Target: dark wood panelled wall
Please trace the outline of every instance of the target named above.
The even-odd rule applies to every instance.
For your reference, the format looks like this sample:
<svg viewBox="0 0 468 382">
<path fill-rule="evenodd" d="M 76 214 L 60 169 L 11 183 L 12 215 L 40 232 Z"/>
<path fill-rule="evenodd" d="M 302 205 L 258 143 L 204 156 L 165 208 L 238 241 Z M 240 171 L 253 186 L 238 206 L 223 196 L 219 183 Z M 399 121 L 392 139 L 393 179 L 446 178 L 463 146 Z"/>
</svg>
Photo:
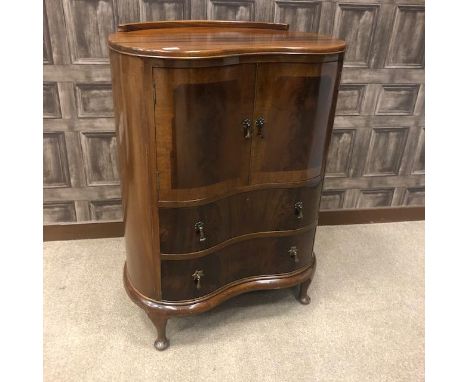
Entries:
<svg viewBox="0 0 468 382">
<path fill-rule="evenodd" d="M 208 19 L 281 22 L 289 24 L 291 30 L 330 34 L 347 41 L 347 49 L 329 155 L 321 209 L 360 209 L 377 207 L 424 206 L 424 0 L 293 1 L 287 0 L 45 0 L 44 7 L 44 224 L 81 222 L 118 221 L 122 219 L 121 197 L 117 161 L 107 37 L 120 24 L 128 22 L 185 19 L 199 20 Z M 197 97 L 197 85 L 192 85 L 180 97 Z M 262 168 L 255 176 L 263 182 L 268 176 L 268 168 Z M 266 89 L 274 97 L 282 98 L 276 89 Z M 281 75 L 277 70 L 268 75 Z M 185 139 L 197 139 L 186 135 Z"/>
</svg>

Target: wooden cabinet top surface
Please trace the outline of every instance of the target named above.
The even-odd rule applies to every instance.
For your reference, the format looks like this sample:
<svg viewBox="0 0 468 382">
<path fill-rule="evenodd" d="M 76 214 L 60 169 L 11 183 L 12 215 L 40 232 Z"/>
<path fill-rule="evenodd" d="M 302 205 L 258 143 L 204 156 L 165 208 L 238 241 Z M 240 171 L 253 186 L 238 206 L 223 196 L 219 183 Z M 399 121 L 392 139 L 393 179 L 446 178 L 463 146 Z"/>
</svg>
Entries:
<svg viewBox="0 0 468 382">
<path fill-rule="evenodd" d="M 163 22 L 125 24 L 120 26 L 117 32 L 109 36 L 109 48 L 124 53 L 138 56 L 172 58 L 197 58 L 263 54 L 335 54 L 345 51 L 345 42 L 328 36 L 311 33 L 289 31 L 287 24 L 226 21 L 169 21 Z"/>
</svg>

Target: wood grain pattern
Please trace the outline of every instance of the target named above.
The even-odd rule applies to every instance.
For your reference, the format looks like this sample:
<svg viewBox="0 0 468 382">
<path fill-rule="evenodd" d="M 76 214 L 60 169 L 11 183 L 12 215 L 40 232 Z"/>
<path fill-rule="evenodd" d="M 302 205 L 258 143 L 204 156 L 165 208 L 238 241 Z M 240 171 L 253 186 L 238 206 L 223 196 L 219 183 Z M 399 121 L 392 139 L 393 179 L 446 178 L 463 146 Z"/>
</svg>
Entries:
<svg viewBox="0 0 468 382">
<path fill-rule="evenodd" d="M 43 186 L 47 188 L 64 187 L 68 187 L 70 184 L 70 179 L 68 161 L 66 154 L 67 150 L 66 149 L 65 137 L 63 133 L 46 133 L 43 137 L 43 148 L 44 152 L 43 161 Z"/>
<path fill-rule="evenodd" d="M 254 87 L 250 86 L 254 83 L 255 65 L 235 65 L 237 66 L 188 69 L 154 69 L 153 74 L 155 85 L 155 112 L 157 129 L 156 134 L 156 146 L 159 180 L 159 200 L 170 200 L 174 201 L 201 198 L 211 194 L 220 195 L 232 188 L 248 185 L 248 171 L 250 160 L 250 140 L 245 140 L 242 121 L 253 114 Z"/>
<path fill-rule="evenodd" d="M 119 176 L 117 168 L 116 144 L 116 140 L 114 132 L 110 132 L 90 133 L 86 132 L 81 134 L 83 155 L 85 160 L 85 167 L 88 185 L 99 185 L 103 184 L 107 185 L 114 184 L 119 184 Z"/>
<path fill-rule="evenodd" d="M 400 168 L 400 164 L 402 159 L 403 149 L 405 147 L 407 138 L 408 130 L 405 128 L 379 128 L 377 129 L 373 129 L 370 142 L 370 150 L 369 150 L 364 173 L 366 175 L 392 175 L 390 174 L 397 175 Z M 387 154 L 384 158 L 380 153 L 384 150 Z"/>
<path fill-rule="evenodd" d="M 327 173 L 328 177 L 345 177 L 349 176 L 352 152 L 352 149 L 354 145 L 355 130 L 351 129 L 335 129 L 332 134 L 328 155 L 327 166 Z"/>
<path fill-rule="evenodd" d="M 47 10 L 46 11 L 45 1 L 43 1 L 43 64 L 53 64 L 53 58 L 51 44 L 50 39 L 50 35 L 48 23 Z"/>
<path fill-rule="evenodd" d="M 66 222 L 76 222 L 76 212 L 74 203 L 70 201 L 61 201 L 59 202 L 49 202 L 44 204 L 44 220 L 49 223 Z"/>
<path fill-rule="evenodd" d="M 139 0 L 140 18 L 145 21 L 167 20 L 190 19 L 190 0 Z M 121 30 L 120 26 L 118 30 Z"/>
<path fill-rule="evenodd" d="M 279 188 L 275 189 L 266 189 L 236 194 L 227 198 L 223 198 L 215 202 L 194 207 L 176 208 L 160 208 L 160 246 L 162 253 L 167 254 L 194 252 L 208 248 L 232 238 L 250 233 L 261 232 L 291 230 L 300 228 L 314 223 L 317 215 L 320 192 L 320 183 L 313 186 L 290 189 Z M 193 225 L 199 221 L 203 222 L 206 239 L 202 243 Z M 294 207 L 297 202 L 303 203 L 302 212 L 302 218 L 298 218 L 298 213 Z"/>
<path fill-rule="evenodd" d="M 382 85 L 376 107 L 376 115 L 413 115 L 420 87 L 419 85 Z"/>
<path fill-rule="evenodd" d="M 234 21 L 226 20 L 206 21 L 200 20 L 192 21 L 188 20 L 178 21 L 171 21 L 163 20 L 156 22 L 137 22 L 119 25 L 118 30 L 120 32 L 128 32 L 133 31 L 154 29 L 175 28 L 200 27 L 211 27 L 215 26 L 218 28 L 233 28 L 231 27 L 242 28 L 268 29 L 277 30 L 288 30 L 288 25 L 283 23 L 270 23 L 264 22 L 258 23 L 250 22 L 248 23 L 236 20 Z"/>
<path fill-rule="evenodd" d="M 362 111 L 363 102 L 364 96 L 366 89 L 366 85 L 362 84 L 356 84 L 352 85 L 340 85 L 339 96 L 337 106 L 336 115 L 360 115 Z"/>
<path fill-rule="evenodd" d="M 408 188 L 405 193 L 404 200 L 404 204 L 410 206 L 424 206 L 425 202 L 425 189 L 422 187 L 419 187 L 415 188 Z"/>
<path fill-rule="evenodd" d="M 225 60 L 213 62 L 203 58 L 198 61 L 187 61 L 183 67 L 178 66 L 182 59 L 171 57 L 154 59 L 141 50 L 138 57 L 111 49 L 112 76 L 117 134 L 107 133 L 109 142 L 117 142 L 122 183 L 122 203 L 124 214 L 128 281 L 139 294 L 159 302 L 171 302 L 174 309 L 189 299 L 194 307 L 199 300 L 211 296 L 214 305 L 224 291 L 256 289 L 266 278 L 273 286 L 290 284 L 282 280 L 288 278 L 300 283 L 298 299 L 303 305 L 310 302 L 307 292 L 315 266 L 313 248 L 328 143 L 330 139 L 344 53 L 330 52 L 328 59 L 318 62 L 308 59 L 313 53 L 296 55 L 293 62 L 286 63 L 288 54 L 269 56 L 270 63 L 262 60 L 263 47 L 250 58 L 259 57 L 259 62 L 244 63 Z M 159 350 L 167 349 L 166 323 L 171 315 L 160 309 L 143 305 L 158 332 L 155 347 Z M 102 137 L 92 144 L 93 139 L 106 133 L 82 133 L 89 158 L 109 156 Z M 243 39 L 241 28 L 202 27 L 214 46 L 232 32 L 231 38 Z M 96 181 L 110 176 L 97 164 L 105 161 L 88 161 L 87 177 L 93 174 Z M 96 219 L 105 215 L 113 204 L 95 202 L 90 205 L 90 213 Z M 160 35 L 174 37 L 185 28 L 156 29 L 116 33 L 118 38 L 129 33 L 160 31 Z M 228 51 L 227 47 L 211 53 L 216 58 Z M 175 203 L 173 207 L 164 207 L 160 204 Z M 258 28 L 258 34 L 271 30 Z M 306 277 L 296 278 L 299 273 Z"/>
<path fill-rule="evenodd" d="M 425 172 L 425 130 L 426 129 L 422 128 L 419 133 L 419 136 L 417 145 L 416 150 L 416 154 L 413 161 L 412 168 L 412 173 L 415 174 L 424 174 Z"/>
<path fill-rule="evenodd" d="M 285 1 L 276 0 L 274 3 L 274 21 L 290 25 L 290 29 L 294 31 L 313 32 L 317 33 L 319 30 L 321 11 L 321 7 L 322 3 L 318 1 L 293 1 L 289 0 Z"/>
<path fill-rule="evenodd" d="M 369 66 L 371 57 L 372 47 L 372 38 L 374 37 L 378 13 L 379 9 L 379 5 L 361 4 L 350 4 L 342 3 L 337 5 L 337 11 L 335 21 L 334 35 L 348 42 L 345 66 L 365 67 Z"/>
<path fill-rule="evenodd" d="M 113 117 L 112 90 L 110 83 L 77 83 L 75 87 L 77 106 L 77 110 L 78 118 L 90 118 L 109 117 Z"/>
<path fill-rule="evenodd" d="M 147 126 L 151 126 L 150 120 L 147 116 L 147 105 L 141 101 L 141 92 L 144 87 L 145 69 L 143 60 L 134 57 L 119 55 L 111 52 L 111 61 L 114 87 L 113 91 L 117 125 L 119 165 L 121 175 L 127 180 L 122 186 L 122 204 L 124 217 L 127 260 L 127 265 L 132 283 L 143 293 L 154 298 L 160 298 L 160 289 L 157 283 L 159 271 L 159 258 L 156 254 L 154 247 L 160 245 L 157 239 L 153 242 L 153 225 L 158 223 L 153 221 L 151 209 L 147 208 L 151 203 L 153 197 L 150 182 L 149 139 Z M 122 73 L 132 73 L 131 76 L 120 77 Z M 148 99 L 150 113 L 152 104 L 151 99 Z"/>
<path fill-rule="evenodd" d="M 89 204 L 90 210 L 90 214 L 93 220 L 100 221 L 105 221 L 122 220 L 122 207 L 120 198 L 112 200 L 99 201 L 91 201 Z"/>
<path fill-rule="evenodd" d="M 44 118 L 61 118 L 60 102 L 57 83 L 49 83 L 47 82 L 43 84 L 43 114 Z"/>
<path fill-rule="evenodd" d="M 236 283 L 229 284 L 213 293 L 207 295 L 201 298 L 185 302 L 177 303 L 153 300 L 142 294 L 133 286 L 128 276 L 126 264 L 124 267 L 123 276 L 123 280 L 126 291 L 130 298 L 138 305 L 147 312 L 152 311 L 163 317 L 182 316 L 200 313 L 210 310 L 228 299 L 234 297 L 247 291 L 286 288 L 294 286 L 309 279 L 314 276 L 316 265 L 315 256 L 312 256 L 312 266 L 287 274 L 271 276 L 259 276 L 245 279 Z"/>
<path fill-rule="evenodd" d="M 207 7 L 208 19 L 213 20 L 227 20 L 250 21 L 255 21 L 255 0 L 207 0 Z"/>
<path fill-rule="evenodd" d="M 106 44 L 106 36 L 110 33 L 115 30 L 115 16 L 113 2 L 112 0 L 101 0 L 97 2 L 93 0 L 63 0 L 63 10 L 68 27 L 67 31 L 70 45 L 72 58 L 72 62 L 77 63 L 108 63 L 108 50 Z"/>
<path fill-rule="evenodd" d="M 424 30 L 424 18 L 425 16 L 424 7 L 419 5 L 412 5 L 400 4 L 396 6 L 395 15 L 395 19 L 386 62 L 386 67 L 423 67 L 424 63 L 424 43 L 425 39 Z M 401 38 L 404 36 L 408 36 L 408 38 Z"/>
<path fill-rule="evenodd" d="M 259 238 L 237 243 L 215 253 L 199 258 L 188 260 L 163 260 L 161 264 L 162 288 L 162 301 L 180 301 L 194 299 L 212 292 L 232 282 L 255 276 L 276 275 L 293 272 L 298 269 L 312 265 L 312 247 L 314 239 L 313 230 L 299 235 L 276 238 Z M 198 289 L 191 275 L 197 270 L 202 270 L 204 274 L 200 280 L 200 288 Z M 297 260 L 288 252 L 293 245 L 298 248 Z"/>
<path fill-rule="evenodd" d="M 263 28 L 255 28 L 255 23 L 252 28 L 241 27 L 237 28 L 231 27 L 228 32 L 219 35 L 219 28 L 215 27 L 194 26 L 193 22 L 189 27 L 180 27 L 172 29 L 170 34 L 166 33 L 166 29 L 160 28 L 139 30 L 109 35 L 109 45 L 111 49 L 128 54 L 142 55 L 153 57 L 191 58 L 236 56 L 246 54 L 252 54 L 256 55 L 278 53 L 304 54 L 317 53 L 321 54 L 328 53 L 338 53 L 344 51 L 344 45 L 341 41 L 325 36 L 305 33 Z"/>
<path fill-rule="evenodd" d="M 263 138 L 258 135 L 258 128 L 253 143 L 253 156 L 251 168 L 251 184 L 276 183 L 306 180 L 320 175 L 324 158 L 325 139 L 328 132 L 328 124 L 333 118 L 331 107 L 338 62 L 313 65 L 297 64 L 262 64 L 258 66 L 255 111 L 255 118 L 264 117 L 265 125 L 262 130 Z"/>
</svg>

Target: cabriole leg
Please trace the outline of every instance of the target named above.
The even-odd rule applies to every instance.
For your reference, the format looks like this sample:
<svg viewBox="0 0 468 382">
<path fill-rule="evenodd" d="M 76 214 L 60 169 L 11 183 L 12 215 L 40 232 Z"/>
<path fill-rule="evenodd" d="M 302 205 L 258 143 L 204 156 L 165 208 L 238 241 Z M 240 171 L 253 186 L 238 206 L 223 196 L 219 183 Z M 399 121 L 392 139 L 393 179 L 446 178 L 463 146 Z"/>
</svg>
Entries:
<svg viewBox="0 0 468 382">
<path fill-rule="evenodd" d="M 169 341 L 166 336 L 166 328 L 168 317 L 158 314 L 151 312 L 147 313 L 157 330 L 157 338 L 154 344 L 156 349 L 161 351 L 166 349 L 169 345 Z"/>
<path fill-rule="evenodd" d="M 311 283 L 311 279 L 308 279 L 300 284 L 299 289 L 299 291 L 298 300 L 301 304 L 306 305 L 310 303 L 310 298 L 307 293 L 308 288 Z"/>
</svg>

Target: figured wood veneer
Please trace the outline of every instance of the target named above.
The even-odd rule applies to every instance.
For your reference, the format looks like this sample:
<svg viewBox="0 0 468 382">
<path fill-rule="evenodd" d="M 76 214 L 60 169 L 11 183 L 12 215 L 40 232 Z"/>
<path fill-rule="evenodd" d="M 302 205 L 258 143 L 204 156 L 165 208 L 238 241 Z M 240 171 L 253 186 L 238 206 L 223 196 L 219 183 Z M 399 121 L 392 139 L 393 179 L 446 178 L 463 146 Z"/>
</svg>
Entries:
<svg viewBox="0 0 468 382">
<path fill-rule="evenodd" d="M 300 285 L 298 299 L 304 305 L 310 301 L 307 290 L 316 265 L 313 246 L 318 217 L 318 210 L 343 58 L 344 42 L 315 34 L 290 32 L 285 24 L 194 21 L 126 24 L 109 37 L 109 41 L 119 161 L 122 183 L 122 199 L 127 261 L 124 270 L 124 283 L 129 296 L 145 310 L 157 329 L 156 349 L 163 350 L 169 345 L 165 329 L 168 317 L 205 311 L 232 296 L 252 290 Z"/>
<path fill-rule="evenodd" d="M 166 260 L 162 262 L 162 301 L 178 301 L 194 299 L 201 296 L 206 295 L 232 282 L 250 277 L 282 274 L 286 274 L 312 265 L 312 244 L 314 240 L 314 232 L 313 228 L 298 234 L 291 233 L 287 236 L 277 237 L 259 237 L 237 243 L 205 256 L 183 261 L 177 260 Z M 194 269 L 202 269 L 205 276 L 201 279 L 200 288 L 194 288 L 193 282 L 189 283 L 185 282 L 187 276 L 191 276 Z M 288 252 L 292 245 L 296 247 L 298 252 L 297 261 Z"/>
<path fill-rule="evenodd" d="M 160 232 L 160 249 L 162 254 L 172 254 L 196 252 L 209 248 L 230 239 L 254 232 L 262 232 L 294 230 L 314 223 L 319 206 L 321 183 L 316 181 L 312 185 L 294 188 L 270 188 L 247 192 L 238 193 L 225 197 L 213 202 L 191 207 L 159 208 Z M 206 241 L 200 242 L 195 230 L 179 228 L 184 227 L 191 227 L 194 221 L 204 221 Z M 295 203 L 303 201 L 302 218 L 298 219 L 294 212 Z"/>
</svg>

